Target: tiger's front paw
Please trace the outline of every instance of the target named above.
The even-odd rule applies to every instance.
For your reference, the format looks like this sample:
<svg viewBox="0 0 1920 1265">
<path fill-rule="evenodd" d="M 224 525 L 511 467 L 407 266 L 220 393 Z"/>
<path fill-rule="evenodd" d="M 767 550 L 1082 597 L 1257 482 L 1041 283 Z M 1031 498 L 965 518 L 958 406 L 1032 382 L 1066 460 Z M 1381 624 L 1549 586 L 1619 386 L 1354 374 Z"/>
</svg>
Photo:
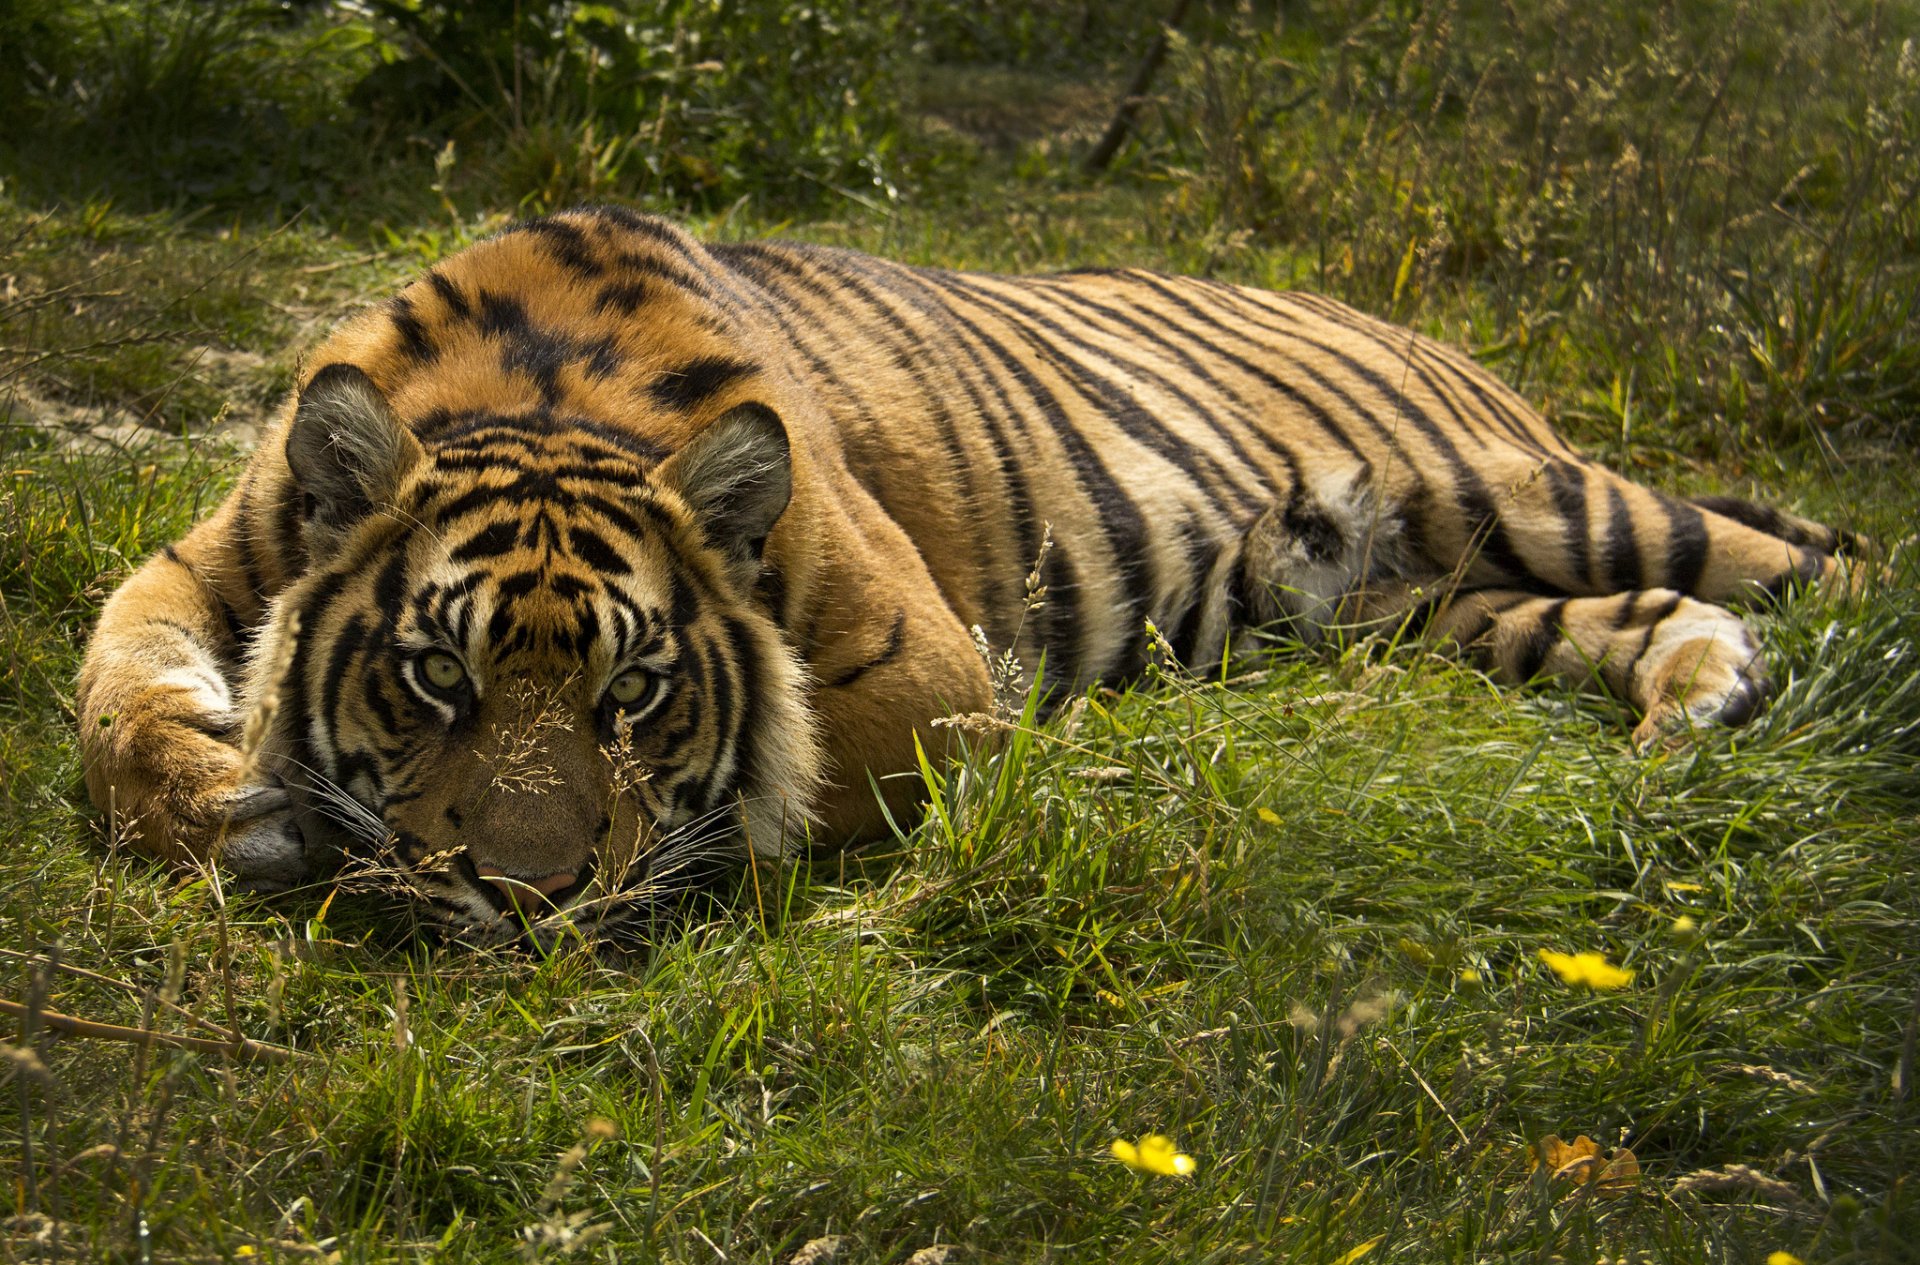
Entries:
<svg viewBox="0 0 1920 1265">
<path fill-rule="evenodd" d="M 204 726 L 150 711 L 123 715 L 89 733 L 87 779 L 95 803 L 108 810 L 114 837 L 140 852 L 186 867 L 216 863 L 240 890 L 276 891 L 308 882 L 310 867 L 289 794 L 277 779 L 243 758 L 238 748 L 206 734 Z"/>
<path fill-rule="evenodd" d="M 305 884 L 311 877 L 303 837 L 294 819 L 290 798 L 284 788 L 276 784 L 251 786 L 233 793 L 226 812 L 224 835 L 215 858 L 239 890 L 266 893 L 281 891 Z"/>
</svg>

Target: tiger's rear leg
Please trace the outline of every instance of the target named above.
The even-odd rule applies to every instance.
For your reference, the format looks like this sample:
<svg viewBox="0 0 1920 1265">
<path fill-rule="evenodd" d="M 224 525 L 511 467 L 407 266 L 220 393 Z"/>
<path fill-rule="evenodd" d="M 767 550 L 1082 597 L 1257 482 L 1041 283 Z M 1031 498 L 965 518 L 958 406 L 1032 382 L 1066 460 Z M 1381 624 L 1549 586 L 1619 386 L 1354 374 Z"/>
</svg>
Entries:
<svg viewBox="0 0 1920 1265">
<path fill-rule="evenodd" d="M 1581 688 L 1601 690 L 1629 702 L 1643 715 L 1632 736 L 1643 747 L 1668 731 L 1710 721 L 1735 726 L 1746 723 L 1772 690 L 1759 646 L 1747 625 L 1730 610 L 1665 588 L 1589 597 L 1557 597 L 1488 588 L 1421 600 L 1408 591 L 1370 598 L 1377 619 L 1382 607 L 1395 606 L 1428 643 L 1457 648 L 1504 684 L 1525 685 L 1547 676 Z"/>
<path fill-rule="evenodd" d="M 1255 625 L 1275 623 L 1307 643 L 1324 637 L 1389 632 L 1412 620 L 1432 642 L 1458 647 L 1506 683 L 1523 684 L 1544 676 L 1612 693 L 1638 707 L 1644 718 L 1634 732 L 1642 745 L 1667 728 L 1709 720 L 1738 725 L 1750 717 L 1769 694 L 1767 673 L 1752 632 L 1726 605 L 1741 605 L 1801 587 L 1851 587 L 1861 574 L 1834 555 L 1853 541 L 1840 532 L 1760 506 L 1724 499 L 1698 504 L 1676 501 L 1584 462 L 1520 465 L 1497 516 L 1475 531 L 1436 532 L 1431 521 L 1419 547 L 1407 538 L 1397 515 L 1352 489 L 1316 498 L 1299 491 L 1253 524 L 1240 557 L 1240 615 Z"/>
</svg>

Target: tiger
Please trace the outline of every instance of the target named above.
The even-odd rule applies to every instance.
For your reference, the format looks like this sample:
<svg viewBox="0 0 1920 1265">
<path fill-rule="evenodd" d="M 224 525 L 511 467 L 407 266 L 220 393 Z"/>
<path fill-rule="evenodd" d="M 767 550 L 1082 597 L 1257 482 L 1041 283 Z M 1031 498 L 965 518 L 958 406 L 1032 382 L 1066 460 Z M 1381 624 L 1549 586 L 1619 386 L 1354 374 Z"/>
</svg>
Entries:
<svg viewBox="0 0 1920 1265">
<path fill-rule="evenodd" d="M 487 944 L 549 928 L 612 936 L 638 905 L 702 872 L 872 839 L 911 819 L 924 791 L 917 752 L 948 759 L 952 717 L 992 712 L 995 684 L 983 646 L 1043 668 L 1050 700 L 1140 676 L 1159 654 L 1202 673 L 1226 663 L 1253 631 L 1304 646 L 1388 626 L 1460 655 L 1507 685 L 1547 678 L 1618 697 L 1638 712 L 1637 743 L 1698 724 L 1743 724 L 1768 697 L 1770 674 L 1740 607 L 1849 579 L 1857 537 L 1744 499 L 1668 496 L 1582 455 L 1517 393 L 1463 352 L 1325 297 L 1123 267 L 1016 276 L 919 268 L 844 249 L 780 241 L 700 242 L 665 218 L 596 206 L 518 222 L 453 254 L 339 327 L 302 362 L 289 397 L 218 508 L 131 574 L 104 605 L 78 680 L 85 783 L 118 837 L 145 854 L 267 892 L 303 885 L 376 853 L 401 872 L 438 924 Z"/>
</svg>

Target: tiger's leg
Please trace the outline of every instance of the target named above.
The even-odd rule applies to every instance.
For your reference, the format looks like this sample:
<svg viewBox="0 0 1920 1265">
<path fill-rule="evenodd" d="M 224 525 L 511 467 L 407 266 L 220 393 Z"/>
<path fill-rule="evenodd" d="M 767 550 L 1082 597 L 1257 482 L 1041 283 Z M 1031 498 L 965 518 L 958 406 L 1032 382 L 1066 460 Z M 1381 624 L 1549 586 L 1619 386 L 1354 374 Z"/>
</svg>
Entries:
<svg viewBox="0 0 1920 1265">
<path fill-rule="evenodd" d="M 815 842 L 838 846 L 887 834 L 889 813 L 901 827 L 913 822 L 925 797 L 915 740 L 937 766 L 953 741 L 952 730 L 933 727 L 936 718 L 988 711 L 993 697 L 987 669 L 965 624 L 944 597 L 909 539 L 878 510 L 865 521 L 840 516 L 865 493 L 853 488 L 840 494 L 824 519 L 822 554 L 837 564 L 815 575 L 805 609 L 789 612 L 815 683 L 809 702 L 829 761 L 829 782 L 813 804 Z"/>
<path fill-rule="evenodd" d="M 1869 570 L 1843 555 L 1864 544 L 1856 537 L 1771 508 L 1731 498 L 1679 499 L 1642 486 L 1589 461 L 1537 458 L 1521 452 L 1490 461 L 1490 516 L 1479 523 L 1455 522 L 1444 540 L 1430 540 L 1426 564 L 1458 576 L 1464 588 L 1514 587 L 1592 596 L 1666 587 L 1711 603 L 1741 605 L 1769 599 L 1797 586 L 1845 592 L 1862 584 Z"/>
<path fill-rule="evenodd" d="M 825 674 L 811 701 L 821 726 L 832 771 L 830 784 L 816 805 L 821 841 L 836 845 L 885 835 L 888 815 L 903 828 L 916 819 L 926 791 L 918 770 L 916 738 L 937 767 L 953 740 L 951 731 L 932 727 L 936 718 L 988 711 L 992 695 L 984 664 L 965 631 L 943 604 L 938 608 L 902 609 L 864 660 L 847 663 L 832 675 Z"/>
<path fill-rule="evenodd" d="M 1552 597 L 1510 590 L 1483 589 L 1424 599 L 1407 588 L 1368 599 L 1369 614 L 1378 620 L 1394 605 L 1428 643 L 1452 646 L 1482 665 L 1498 681 L 1519 686 L 1549 676 L 1579 687 L 1604 690 L 1633 704 L 1644 716 L 1632 737 L 1645 746 L 1664 731 L 1699 722 L 1745 723 L 1771 689 L 1757 643 L 1745 623 L 1728 609 L 1665 588 L 1586 597 Z"/>
<path fill-rule="evenodd" d="M 239 749 L 243 661 L 237 630 L 262 615 L 263 606 L 242 577 L 261 568 L 239 553 L 236 501 L 245 494 L 245 486 L 220 511 L 138 569 L 110 598 L 88 648 L 79 679 L 78 700 L 86 781 L 95 804 L 109 812 L 116 835 L 150 856 L 190 865 L 216 859 L 245 885 L 266 891 L 305 880 L 300 834 L 293 823 L 287 794 L 264 771 L 250 770 Z"/>
</svg>

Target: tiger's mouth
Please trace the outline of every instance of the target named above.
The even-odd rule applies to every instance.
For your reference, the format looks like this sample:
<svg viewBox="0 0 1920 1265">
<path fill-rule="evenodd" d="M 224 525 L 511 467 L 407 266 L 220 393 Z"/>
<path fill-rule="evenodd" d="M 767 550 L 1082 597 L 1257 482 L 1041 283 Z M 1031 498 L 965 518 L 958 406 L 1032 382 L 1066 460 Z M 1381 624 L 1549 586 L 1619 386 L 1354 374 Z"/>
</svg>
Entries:
<svg viewBox="0 0 1920 1265">
<path fill-rule="evenodd" d="M 689 911 L 717 912 L 726 906 L 749 860 L 748 801 L 737 799 L 690 818 L 662 823 L 643 810 L 626 828 L 615 831 L 612 809 L 604 809 L 590 843 L 505 854 L 472 836 L 473 821 L 421 812 L 420 801 L 368 802 L 299 762 L 287 762 L 288 783 L 311 877 L 331 880 L 411 906 L 415 928 L 459 944 L 493 948 L 518 946 L 544 952 L 570 939 L 588 943 L 655 942 L 686 921 Z M 453 828 L 430 832 L 409 821 L 414 818 Z M 560 859 L 527 864 L 528 855 Z"/>
<path fill-rule="evenodd" d="M 388 890 L 402 890 L 425 910 L 428 926 L 451 941 L 477 947 L 519 946 L 545 952 L 570 939 L 590 944 L 650 943 L 668 934 L 691 913 L 720 906 L 749 862 L 744 830 L 736 814 L 717 815 L 656 836 L 651 845 L 611 857 L 604 848 L 590 849 L 575 870 L 564 872 L 564 884 L 512 875 L 478 857 L 472 848 L 458 844 L 436 850 L 404 835 L 398 836 L 387 865 L 378 868 Z"/>
<path fill-rule="evenodd" d="M 470 853 L 461 851 L 452 858 L 450 869 L 463 885 L 487 903 L 495 917 L 477 923 L 471 918 L 440 921 L 441 929 L 456 939 L 468 940 L 478 936 L 491 945 L 523 941 L 536 948 L 550 948 L 568 935 L 582 932 L 582 921 L 596 922 L 600 867 L 591 853 L 577 869 L 549 877 L 568 881 L 551 886 L 547 881 L 517 877 L 475 861 Z"/>
</svg>

